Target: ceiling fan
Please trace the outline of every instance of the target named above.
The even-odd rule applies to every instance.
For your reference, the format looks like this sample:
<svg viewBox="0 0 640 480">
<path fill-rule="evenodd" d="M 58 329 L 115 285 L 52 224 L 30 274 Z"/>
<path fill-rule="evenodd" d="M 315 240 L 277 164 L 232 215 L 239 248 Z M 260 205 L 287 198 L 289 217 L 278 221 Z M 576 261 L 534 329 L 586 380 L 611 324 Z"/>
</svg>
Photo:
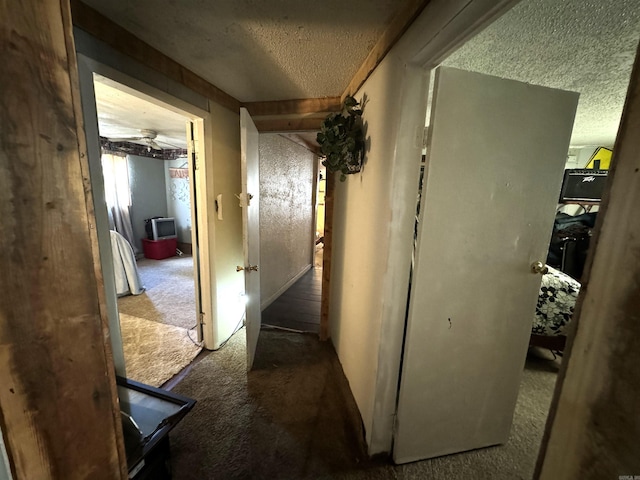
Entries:
<svg viewBox="0 0 640 480">
<path fill-rule="evenodd" d="M 155 140 L 158 134 L 156 131 L 147 129 L 140 129 L 140 136 L 134 137 L 112 138 L 107 138 L 111 142 L 126 142 L 137 143 L 148 146 L 148 152 L 152 149 L 157 150 L 164 150 Z"/>
</svg>

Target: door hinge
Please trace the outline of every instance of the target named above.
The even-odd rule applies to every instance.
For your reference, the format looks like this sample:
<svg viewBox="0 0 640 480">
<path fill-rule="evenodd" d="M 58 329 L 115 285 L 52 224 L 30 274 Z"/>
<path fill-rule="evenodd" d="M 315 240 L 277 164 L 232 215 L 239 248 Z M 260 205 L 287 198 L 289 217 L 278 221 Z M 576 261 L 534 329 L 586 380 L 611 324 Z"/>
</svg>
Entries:
<svg viewBox="0 0 640 480">
<path fill-rule="evenodd" d="M 204 341 L 204 327 L 205 323 L 204 318 L 205 320 L 205 315 L 203 312 L 199 312 L 199 321 L 198 328 L 200 341 Z"/>
<path fill-rule="evenodd" d="M 253 195 L 249 193 L 242 193 L 234 195 L 239 199 L 239 206 L 242 207 L 246 207 L 250 206 L 250 202 L 253 197 Z"/>
<path fill-rule="evenodd" d="M 423 133 L 422 144 L 422 148 L 424 148 L 428 147 L 428 145 L 431 133 L 431 125 L 427 125 L 429 126 L 424 127 Z"/>
<path fill-rule="evenodd" d="M 191 139 L 190 142 L 190 150 L 192 155 L 194 167 L 195 171 L 199 169 L 199 157 L 196 149 L 196 145 L 195 140 Z"/>
</svg>

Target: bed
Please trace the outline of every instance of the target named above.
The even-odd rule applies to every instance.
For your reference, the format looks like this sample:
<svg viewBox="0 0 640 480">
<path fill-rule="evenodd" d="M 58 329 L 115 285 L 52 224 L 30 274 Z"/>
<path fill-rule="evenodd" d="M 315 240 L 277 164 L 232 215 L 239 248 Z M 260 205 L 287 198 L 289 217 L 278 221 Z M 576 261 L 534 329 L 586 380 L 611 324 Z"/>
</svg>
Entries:
<svg viewBox="0 0 640 480">
<path fill-rule="evenodd" d="M 552 267 L 547 267 L 548 271 L 542 278 L 534 319 L 531 336 L 530 345 L 562 351 L 565 345 L 567 328 L 573 314 L 575 304 L 580 290 L 581 284 L 570 276 Z"/>
<path fill-rule="evenodd" d="M 119 233 L 114 231 L 110 231 L 113 263 L 116 288 L 116 292 L 119 297 L 131 294 L 138 295 L 144 292 L 144 288 L 139 274 L 135 257 L 132 247 L 126 239 Z"/>
</svg>

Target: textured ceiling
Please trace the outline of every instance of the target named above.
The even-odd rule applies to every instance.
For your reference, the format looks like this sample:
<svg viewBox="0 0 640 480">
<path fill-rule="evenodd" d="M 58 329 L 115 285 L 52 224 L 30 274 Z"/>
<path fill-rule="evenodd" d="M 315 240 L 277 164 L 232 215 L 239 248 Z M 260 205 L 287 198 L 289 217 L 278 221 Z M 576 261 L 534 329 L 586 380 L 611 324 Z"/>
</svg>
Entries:
<svg viewBox="0 0 640 480">
<path fill-rule="evenodd" d="M 640 35 L 640 0 L 585 1 L 581 0 L 524 0 L 449 57 L 443 64 L 459 68 L 550 87 L 579 92 L 580 97 L 571 146 L 591 145 L 613 146 L 620 119 L 633 62 Z"/>
<path fill-rule="evenodd" d="M 340 96 L 403 1 L 393 0 L 335 0 L 313 1 L 289 0 L 135 0 L 82 0 L 87 4 L 146 42 L 242 102 Z"/>
<path fill-rule="evenodd" d="M 100 136 L 110 139 L 119 138 L 133 138 L 142 136 L 140 130 L 152 130 L 158 133 L 155 140 L 160 147 L 172 149 L 186 149 L 186 127 L 187 117 L 181 115 L 170 110 L 157 101 L 106 78 L 95 74 L 94 84 Z M 132 143 L 145 144 L 143 142 L 132 140 Z"/>
<path fill-rule="evenodd" d="M 340 95 L 400 4 L 390 0 L 368 0 L 309 2 L 294 0 L 219 0 L 215 1 L 141 0 L 130 2 L 126 0 L 84 0 L 88 4 L 148 43 L 242 101 L 253 101 L 319 97 Z M 580 100 L 571 144 L 612 146 L 616 135 L 635 52 L 640 34 L 640 0 L 581 1 L 577 0 L 522 0 L 518 5 L 466 44 L 445 61 L 445 65 L 556 88 L 580 92 Z M 181 129 L 168 120 L 153 123 L 145 108 L 135 107 L 128 99 L 116 116 L 114 101 L 110 102 L 111 119 L 106 119 L 107 105 L 102 108 L 101 128 L 119 123 L 130 132 L 117 135 L 138 135 L 138 129 L 149 128 L 160 132 Z M 175 143 L 184 137 L 181 131 L 168 142 Z"/>
</svg>

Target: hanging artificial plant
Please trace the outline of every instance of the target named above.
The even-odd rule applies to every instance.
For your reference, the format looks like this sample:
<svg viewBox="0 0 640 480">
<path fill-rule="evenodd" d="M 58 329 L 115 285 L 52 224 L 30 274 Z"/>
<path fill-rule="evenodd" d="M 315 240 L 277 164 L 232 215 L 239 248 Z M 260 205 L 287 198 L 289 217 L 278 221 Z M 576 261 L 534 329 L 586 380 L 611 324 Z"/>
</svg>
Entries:
<svg viewBox="0 0 640 480">
<path fill-rule="evenodd" d="M 362 106 L 353 97 L 347 96 L 344 101 L 342 111 L 328 115 L 321 125 L 321 129 L 317 136 L 317 141 L 320 146 L 321 153 L 324 157 L 322 164 L 331 172 L 341 172 L 340 181 L 345 181 L 347 174 L 357 173 L 361 170 L 364 157 L 365 142 L 362 121 Z"/>
</svg>

